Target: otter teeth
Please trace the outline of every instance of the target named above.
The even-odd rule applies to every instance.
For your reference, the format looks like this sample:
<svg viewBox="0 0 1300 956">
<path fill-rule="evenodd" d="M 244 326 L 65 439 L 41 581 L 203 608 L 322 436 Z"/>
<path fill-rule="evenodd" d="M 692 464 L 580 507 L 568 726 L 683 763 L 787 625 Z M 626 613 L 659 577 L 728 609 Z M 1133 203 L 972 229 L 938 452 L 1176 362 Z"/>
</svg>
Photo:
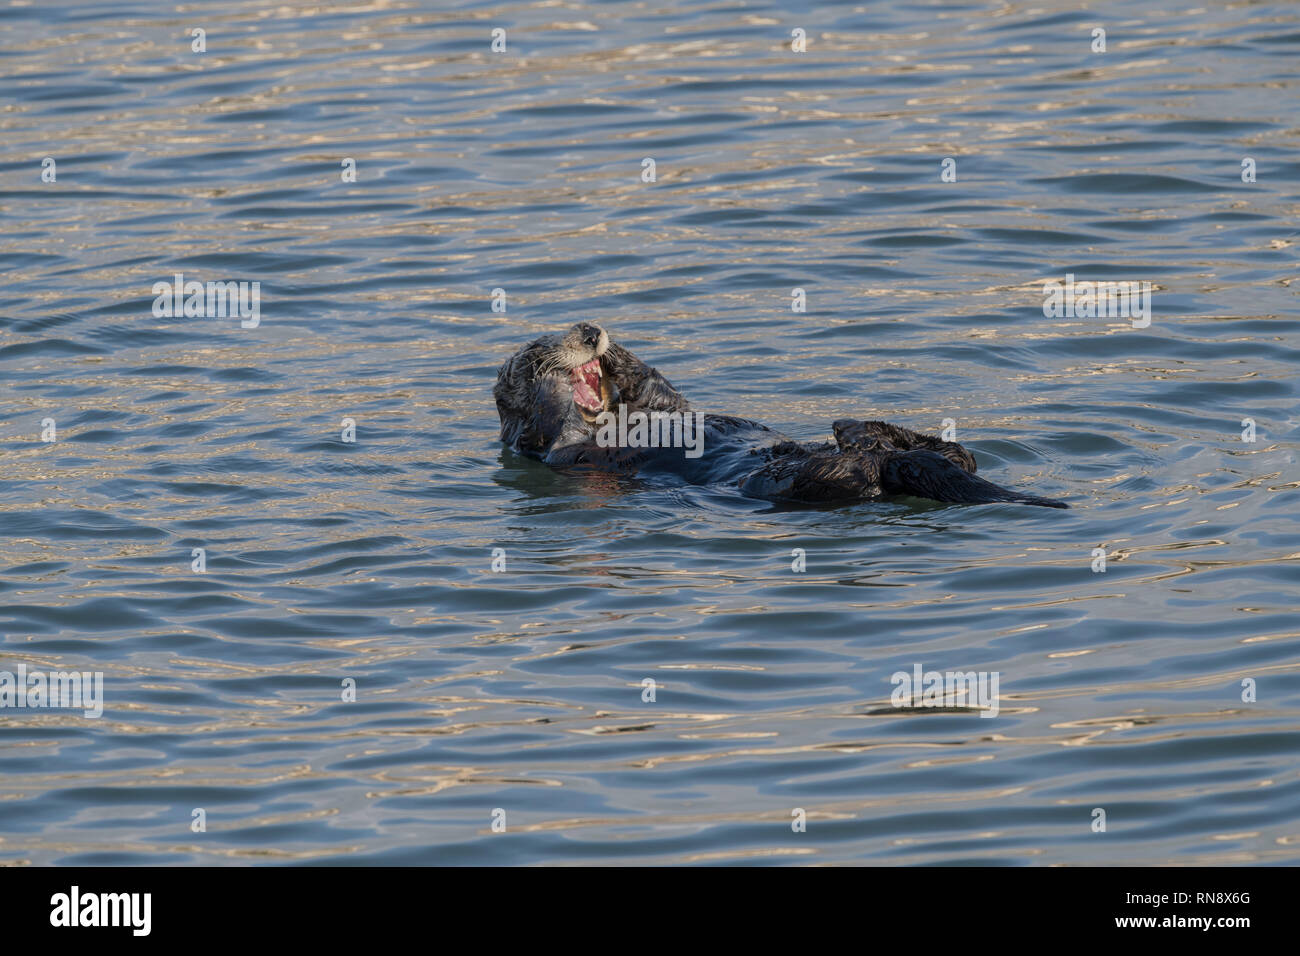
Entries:
<svg viewBox="0 0 1300 956">
<path fill-rule="evenodd" d="M 574 369 L 570 373 L 571 382 L 574 392 L 574 401 L 581 407 L 590 411 L 599 411 L 602 407 L 600 396 L 600 383 L 601 373 L 599 359 L 594 359 Z"/>
</svg>

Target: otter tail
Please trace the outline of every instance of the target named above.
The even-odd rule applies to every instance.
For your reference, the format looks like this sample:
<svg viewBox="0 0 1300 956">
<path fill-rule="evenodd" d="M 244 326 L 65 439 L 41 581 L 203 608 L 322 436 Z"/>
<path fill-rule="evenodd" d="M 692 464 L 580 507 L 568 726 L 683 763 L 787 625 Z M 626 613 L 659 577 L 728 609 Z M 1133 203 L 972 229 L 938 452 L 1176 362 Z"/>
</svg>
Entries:
<svg viewBox="0 0 1300 956">
<path fill-rule="evenodd" d="M 881 479 L 885 491 L 892 494 L 905 494 L 951 503 L 983 503 L 1010 502 L 1057 508 L 1069 508 L 1065 502 L 1016 492 L 999 486 L 967 472 L 939 453 L 925 449 L 892 454 L 886 458 L 881 469 Z"/>
</svg>

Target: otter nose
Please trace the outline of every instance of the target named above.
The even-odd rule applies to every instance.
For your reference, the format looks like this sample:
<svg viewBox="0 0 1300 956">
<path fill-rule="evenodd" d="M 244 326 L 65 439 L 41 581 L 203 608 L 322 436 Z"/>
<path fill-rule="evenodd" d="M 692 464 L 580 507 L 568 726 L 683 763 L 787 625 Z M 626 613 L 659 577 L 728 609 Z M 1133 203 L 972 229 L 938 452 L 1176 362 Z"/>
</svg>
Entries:
<svg viewBox="0 0 1300 956">
<path fill-rule="evenodd" d="M 603 331 L 597 326 L 586 323 L 580 323 L 578 329 L 583 343 L 594 350 L 597 346 Z"/>
</svg>

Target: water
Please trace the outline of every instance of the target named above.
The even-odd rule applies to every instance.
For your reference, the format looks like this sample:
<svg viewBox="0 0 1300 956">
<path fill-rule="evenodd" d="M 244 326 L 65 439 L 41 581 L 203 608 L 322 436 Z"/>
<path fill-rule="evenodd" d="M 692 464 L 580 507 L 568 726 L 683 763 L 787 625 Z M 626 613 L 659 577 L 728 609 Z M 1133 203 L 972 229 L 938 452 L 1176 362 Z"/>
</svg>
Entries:
<svg viewBox="0 0 1300 956">
<path fill-rule="evenodd" d="M 9 709 L 0 714 L 0 862 L 40 864 L 441 863 L 1300 863 L 1298 567 L 1297 85 L 1300 9 L 1293 4 L 1036 3 L 495 5 L 461 4 L 15 4 L 1 10 L 0 391 L 0 669 L 102 671 L 105 713 Z M 804 440 L 825 439 L 836 417 L 880 418 L 935 433 L 948 418 L 994 482 L 1071 501 L 1072 511 L 894 501 L 830 508 L 781 509 L 722 490 L 562 476 L 501 449 L 491 391 L 497 365 L 523 342 L 581 319 L 597 321 L 706 410 L 754 417 Z M 890 707 L 891 675 L 914 668 L 998 672 L 999 713 Z M 261 282 L 261 323 L 152 315 L 153 283 L 185 278 Z M 1152 282 L 1154 321 L 1043 316 L 1042 282 L 1077 279 Z M 791 28 L 807 30 L 808 52 L 790 52 Z M 190 28 L 205 28 L 207 53 L 191 53 Z M 507 29 L 507 53 L 489 50 L 495 26 Z M 807 290 L 807 313 L 791 312 L 792 288 Z M 1093 26 L 1106 27 L 1107 51 L 1091 52 Z"/>
</svg>

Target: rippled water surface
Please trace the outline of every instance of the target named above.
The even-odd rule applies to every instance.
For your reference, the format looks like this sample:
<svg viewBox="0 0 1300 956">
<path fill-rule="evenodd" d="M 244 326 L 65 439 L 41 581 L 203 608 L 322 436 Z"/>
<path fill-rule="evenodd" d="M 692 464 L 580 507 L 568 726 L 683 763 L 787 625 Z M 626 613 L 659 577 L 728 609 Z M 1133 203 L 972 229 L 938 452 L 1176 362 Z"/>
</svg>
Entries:
<svg viewBox="0 0 1300 956">
<path fill-rule="evenodd" d="M 54 709 L 0 710 L 0 863 L 72 863 L 1295 863 L 1300 862 L 1297 298 L 1300 7 L 1292 3 L 743 3 L 124 3 L 13 3 L 0 9 L 0 634 L 0 669 L 102 671 L 104 716 Z M 994 482 L 1070 500 L 1072 511 L 896 500 L 826 508 L 778 508 L 726 490 L 561 475 L 501 448 L 491 390 L 497 366 L 521 343 L 580 319 L 597 321 L 707 410 L 757 418 L 803 440 L 823 440 L 836 417 L 881 418 L 935 433 L 948 418 Z M 1042 284 L 1065 277 L 1152 282 L 1154 321 L 1044 317 Z M 914 668 L 998 672 L 998 712 L 890 707 L 891 675 Z M 154 282 L 187 279 L 261 282 L 261 323 L 152 315 Z"/>
</svg>

